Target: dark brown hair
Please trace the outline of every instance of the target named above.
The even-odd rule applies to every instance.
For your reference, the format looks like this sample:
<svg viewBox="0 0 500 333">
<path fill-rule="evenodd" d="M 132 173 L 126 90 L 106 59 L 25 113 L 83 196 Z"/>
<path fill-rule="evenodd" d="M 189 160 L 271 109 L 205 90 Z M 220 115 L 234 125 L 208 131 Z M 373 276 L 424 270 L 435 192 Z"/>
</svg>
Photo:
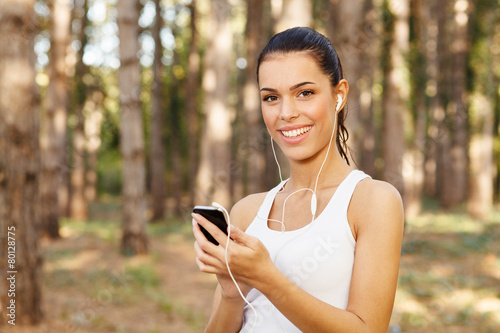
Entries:
<svg viewBox="0 0 500 333">
<path fill-rule="evenodd" d="M 297 52 L 304 52 L 312 58 L 317 63 L 319 67 L 330 79 L 332 87 L 336 87 L 344 77 L 341 63 L 336 51 L 328 38 L 313 29 L 305 27 L 296 27 L 284 31 L 277 34 L 272 37 L 259 55 L 257 66 L 257 81 L 260 79 L 258 74 L 261 63 L 273 55 Z M 347 153 L 347 142 L 349 134 L 344 124 L 347 114 L 347 105 L 338 112 L 337 121 L 337 132 L 336 143 L 339 153 L 346 161 L 348 165 L 350 165 Z"/>
</svg>

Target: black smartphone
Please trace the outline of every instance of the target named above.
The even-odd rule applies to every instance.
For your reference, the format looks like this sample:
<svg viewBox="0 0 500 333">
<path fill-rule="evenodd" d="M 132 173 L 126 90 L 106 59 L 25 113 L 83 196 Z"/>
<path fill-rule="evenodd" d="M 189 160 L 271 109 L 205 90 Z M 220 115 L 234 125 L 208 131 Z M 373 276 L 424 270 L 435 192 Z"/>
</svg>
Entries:
<svg viewBox="0 0 500 333">
<path fill-rule="evenodd" d="M 211 206 L 194 206 L 193 212 L 201 215 L 218 227 L 222 231 L 227 235 L 227 228 L 228 224 L 224 213 L 221 209 Z M 215 245 L 220 245 L 207 230 L 200 225 L 201 230 L 207 239 Z"/>
</svg>

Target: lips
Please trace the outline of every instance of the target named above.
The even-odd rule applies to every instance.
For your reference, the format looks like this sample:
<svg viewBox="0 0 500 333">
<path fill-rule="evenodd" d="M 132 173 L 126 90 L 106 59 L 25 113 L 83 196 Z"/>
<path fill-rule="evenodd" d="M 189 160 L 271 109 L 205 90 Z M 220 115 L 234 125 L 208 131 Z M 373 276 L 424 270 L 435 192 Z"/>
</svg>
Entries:
<svg viewBox="0 0 500 333">
<path fill-rule="evenodd" d="M 312 126 L 305 126 L 299 128 L 287 130 L 280 130 L 281 134 L 287 138 L 296 138 L 303 135 L 311 130 Z"/>
</svg>

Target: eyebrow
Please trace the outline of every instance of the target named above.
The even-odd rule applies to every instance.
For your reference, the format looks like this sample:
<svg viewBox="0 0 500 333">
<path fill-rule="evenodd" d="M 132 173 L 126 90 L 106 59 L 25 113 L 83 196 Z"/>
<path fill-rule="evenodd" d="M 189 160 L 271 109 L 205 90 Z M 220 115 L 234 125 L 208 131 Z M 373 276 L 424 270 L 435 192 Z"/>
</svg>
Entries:
<svg viewBox="0 0 500 333">
<path fill-rule="evenodd" d="M 289 88 L 291 89 L 288 90 L 292 91 L 304 85 L 310 84 L 314 84 L 314 82 L 306 81 L 297 84 Z M 260 89 L 260 91 L 267 91 L 274 92 L 278 91 L 275 89 L 269 88 L 263 87 L 265 88 Z"/>
</svg>

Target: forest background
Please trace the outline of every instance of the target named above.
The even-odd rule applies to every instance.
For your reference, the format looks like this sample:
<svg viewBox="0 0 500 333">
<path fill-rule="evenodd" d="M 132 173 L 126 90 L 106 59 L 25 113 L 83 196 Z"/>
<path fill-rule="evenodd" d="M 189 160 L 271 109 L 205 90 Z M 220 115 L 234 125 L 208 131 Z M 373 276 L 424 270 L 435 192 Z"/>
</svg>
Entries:
<svg viewBox="0 0 500 333">
<path fill-rule="evenodd" d="M 191 207 L 216 201 L 228 207 L 245 195 L 271 188 L 279 178 L 268 135 L 262 120 L 255 74 L 256 58 L 267 40 L 275 33 L 293 26 L 311 26 L 329 37 L 339 53 L 350 88 L 347 123 L 352 157 L 358 167 L 372 176 L 393 183 L 403 196 L 407 223 L 399 287 L 391 331 L 420 332 L 495 332 L 500 326 L 500 210 L 500 0 L 248 0 L 142 0 L 0 0 L 0 228 L 1 242 L 0 325 L 12 330 L 12 310 L 16 327 L 28 325 L 30 331 L 155 332 L 199 330 L 208 315 L 213 279 L 195 271 L 189 227 Z M 147 325 L 131 320 L 146 304 L 152 303 Z M 13 289 L 6 272 L 15 272 L 14 297 L 9 291 Z M 14 299 L 16 308 L 8 308 Z"/>
</svg>

